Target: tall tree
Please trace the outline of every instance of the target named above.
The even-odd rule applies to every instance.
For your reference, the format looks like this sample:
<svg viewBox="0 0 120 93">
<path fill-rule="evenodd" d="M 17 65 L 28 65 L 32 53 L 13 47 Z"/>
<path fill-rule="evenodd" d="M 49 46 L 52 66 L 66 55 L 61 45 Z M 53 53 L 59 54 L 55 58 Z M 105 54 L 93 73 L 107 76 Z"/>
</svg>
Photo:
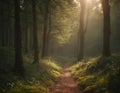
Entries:
<svg viewBox="0 0 120 93">
<path fill-rule="evenodd" d="M 23 64 L 22 51 L 22 35 L 20 21 L 20 0 L 14 0 L 15 10 L 15 63 L 14 68 L 15 74 L 16 72 L 19 76 L 20 75 L 24 76 L 24 68 Z"/>
<path fill-rule="evenodd" d="M 51 4 L 50 2 L 49 11 L 49 21 L 48 19 L 49 23 L 48 22 L 49 27 L 48 31 L 47 35 L 48 33 L 47 38 L 47 43 L 48 41 L 47 48 L 47 54 L 50 55 L 51 55 L 51 50 L 50 52 L 51 48 L 50 47 L 51 43 L 51 39 L 52 35 L 51 36 L 52 28 L 52 11 Z M 48 46 L 49 46 L 49 47 L 48 48 Z"/>
<path fill-rule="evenodd" d="M 23 29 L 23 33 L 24 31 L 23 36 L 23 41 L 25 53 L 28 53 L 29 51 L 28 47 L 29 48 L 28 44 L 29 42 L 29 38 L 27 37 L 29 37 L 29 33 L 30 33 L 28 29 L 29 29 L 29 23 L 30 25 L 29 20 L 30 20 L 28 16 L 29 14 L 30 16 L 30 12 L 28 15 L 28 10 L 30 9 L 28 9 L 31 2 L 27 1 L 29 0 L 24 0 L 24 4 L 23 7 L 24 5 L 23 16 L 22 21 Z"/>
<path fill-rule="evenodd" d="M 45 0 L 45 7 L 44 20 L 44 26 L 43 35 L 43 39 L 42 52 L 42 58 L 43 58 L 47 56 L 47 51 L 48 53 L 47 49 L 48 51 L 48 33 L 49 35 L 48 30 L 48 26 L 49 16 L 49 12 L 50 0 Z"/>
<path fill-rule="evenodd" d="M 0 1 L 0 3 L 3 3 L 1 4 L 0 5 L 0 16 L 1 14 L 0 20 L 0 24 L 1 28 L 0 26 L 1 30 L 0 28 L 1 32 L 1 45 L 4 46 L 5 46 L 5 16 L 6 18 L 5 14 L 5 10 L 6 4 Z"/>
<path fill-rule="evenodd" d="M 79 61 L 83 59 L 84 57 L 84 44 L 85 34 L 85 30 L 84 32 L 85 28 L 85 23 L 84 25 L 85 20 L 84 22 L 85 16 L 85 12 L 86 4 L 85 0 L 80 0 L 80 9 L 81 7 L 80 14 L 80 25 L 79 23 L 80 27 L 79 25 L 78 38 L 79 39 L 78 42 L 79 46 L 78 51 L 78 59 Z"/>
<path fill-rule="evenodd" d="M 110 46 L 110 38 L 111 30 L 110 26 L 111 28 L 110 23 L 110 7 L 109 0 L 102 0 L 103 16 L 104 17 L 103 20 L 104 23 L 103 28 L 103 54 L 102 55 L 106 57 L 109 57 L 111 55 Z"/>
<path fill-rule="evenodd" d="M 37 20 L 36 16 L 37 18 L 36 11 L 36 0 L 32 0 L 32 6 L 33 20 L 33 37 L 34 51 L 34 62 L 32 63 L 39 63 L 39 51 L 38 42 L 38 38 L 37 25 Z"/>
</svg>

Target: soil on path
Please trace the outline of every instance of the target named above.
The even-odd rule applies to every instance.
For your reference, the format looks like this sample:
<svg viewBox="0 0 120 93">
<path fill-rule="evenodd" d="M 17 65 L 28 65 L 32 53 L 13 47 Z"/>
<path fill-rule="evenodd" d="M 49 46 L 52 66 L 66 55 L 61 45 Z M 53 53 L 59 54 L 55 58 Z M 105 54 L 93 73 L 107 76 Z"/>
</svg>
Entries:
<svg viewBox="0 0 120 93">
<path fill-rule="evenodd" d="M 67 65 L 66 67 L 64 67 L 61 77 L 55 84 L 53 88 L 51 89 L 51 93 L 81 93 L 78 86 L 77 85 L 77 84 L 73 78 L 70 71 L 69 70 Z"/>
</svg>

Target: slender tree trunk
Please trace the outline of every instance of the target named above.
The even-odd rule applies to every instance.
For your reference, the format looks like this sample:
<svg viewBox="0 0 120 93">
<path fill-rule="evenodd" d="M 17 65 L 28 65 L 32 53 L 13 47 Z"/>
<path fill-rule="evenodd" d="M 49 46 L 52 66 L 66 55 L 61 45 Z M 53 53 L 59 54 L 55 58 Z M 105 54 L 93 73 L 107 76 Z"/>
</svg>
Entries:
<svg viewBox="0 0 120 93">
<path fill-rule="evenodd" d="M 0 3 L 0 46 L 2 46 L 2 30 L 1 32 L 2 28 L 2 5 Z"/>
<path fill-rule="evenodd" d="M 15 62 L 14 69 L 15 73 L 19 75 L 24 76 L 24 68 L 23 64 L 22 51 L 22 36 L 20 35 L 22 35 L 20 23 L 20 0 L 14 0 L 15 6 Z"/>
<path fill-rule="evenodd" d="M 4 11 L 5 13 L 4 4 L 2 4 L 1 7 L 1 35 L 2 33 L 1 40 L 2 38 L 1 42 L 2 40 L 1 45 L 4 46 L 5 46 L 5 31 L 4 27 L 5 21 L 5 15 Z"/>
<path fill-rule="evenodd" d="M 29 37 L 29 41 L 34 41 L 33 36 L 33 30 L 31 29 L 33 29 L 31 25 L 29 25 L 29 32 L 30 30 Z M 28 50 L 34 50 L 33 46 L 33 42 L 29 42 L 29 45 L 30 49 Z"/>
<path fill-rule="evenodd" d="M 28 53 L 28 26 L 27 25 L 29 24 L 26 24 L 25 29 L 25 38 L 24 36 L 25 41 L 24 42 L 25 52 Z"/>
<path fill-rule="evenodd" d="M 48 36 L 47 38 L 48 34 L 48 26 L 49 12 L 49 2 L 51 1 L 47 0 L 46 0 L 45 9 L 44 22 L 44 28 L 43 35 L 43 39 L 42 52 L 42 58 L 46 57 L 47 55 L 48 50 L 47 52 L 48 45 Z"/>
<path fill-rule="evenodd" d="M 33 37 L 34 51 L 34 62 L 32 63 L 39 63 L 39 53 L 38 40 L 38 35 L 37 28 L 37 24 L 36 20 L 37 22 L 36 16 L 37 18 L 36 13 L 36 0 L 32 0 L 32 4 L 33 14 Z"/>
<path fill-rule="evenodd" d="M 103 19 L 104 24 L 103 29 L 103 54 L 102 55 L 106 57 L 107 57 L 111 56 L 110 47 L 110 36 L 111 32 L 110 25 L 110 9 L 109 0 L 102 0 L 103 14 L 104 18 Z"/>
<path fill-rule="evenodd" d="M 26 0 L 24 2 L 24 20 L 23 18 L 24 22 L 23 20 L 25 26 L 24 27 L 24 45 L 25 53 L 28 53 L 29 49 L 28 51 L 28 40 L 29 42 L 28 37 L 29 33 L 28 32 L 28 26 L 29 28 L 28 23 L 29 25 L 28 20 L 28 1 Z"/>
<path fill-rule="evenodd" d="M 49 37 L 48 42 L 49 48 L 48 52 L 49 50 L 49 54 L 51 57 L 51 50 L 50 52 L 51 48 L 50 50 L 51 46 L 50 48 L 51 44 L 51 37 L 52 25 L 52 10 L 50 6 L 49 10 L 50 8 L 49 13 L 49 35 L 48 39 Z"/>
<path fill-rule="evenodd" d="M 81 8 L 80 15 L 80 24 L 78 33 L 79 37 L 78 35 L 79 41 L 78 39 L 79 43 L 78 41 L 79 46 L 78 53 L 78 61 L 82 60 L 84 57 L 84 44 L 85 34 L 84 27 L 86 26 L 84 26 L 85 12 L 85 0 L 81 0 L 80 2 L 81 6 L 80 4 Z"/>
<path fill-rule="evenodd" d="M 10 12 L 11 14 L 10 9 L 11 6 L 9 5 L 7 5 L 6 9 L 8 9 L 7 12 L 8 10 L 6 18 L 5 22 L 6 20 L 5 26 L 6 30 L 5 28 L 6 32 L 6 36 L 5 34 L 6 40 L 6 46 L 8 46 L 9 48 L 10 44 L 10 38 L 9 40 L 10 34 L 10 23 L 11 25 L 10 21 L 11 17 L 10 19 Z M 9 1 L 9 3 L 10 3 L 10 2 Z M 7 27 L 7 28 L 6 29 L 6 27 Z"/>
</svg>

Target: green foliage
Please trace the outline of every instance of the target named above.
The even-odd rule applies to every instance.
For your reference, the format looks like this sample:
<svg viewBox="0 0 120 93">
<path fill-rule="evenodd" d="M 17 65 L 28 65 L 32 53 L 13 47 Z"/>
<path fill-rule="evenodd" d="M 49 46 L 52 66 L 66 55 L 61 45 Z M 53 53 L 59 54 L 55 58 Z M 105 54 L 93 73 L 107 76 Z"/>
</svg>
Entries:
<svg viewBox="0 0 120 93">
<path fill-rule="evenodd" d="M 79 16 L 78 17 L 79 13 L 79 11 L 80 10 L 76 9 L 75 3 L 71 0 L 68 1 L 68 0 L 59 1 L 57 0 L 55 1 L 50 2 L 53 4 L 51 4 L 52 10 L 51 10 L 52 12 L 52 16 L 51 14 L 52 22 L 51 27 L 52 29 L 51 34 L 53 37 L 53 41 L 55 41 L 56 40 L 58 44 L 64 44 L 68 42 L 70 38 L 72 33 L 70 32 L 74 29 L 72 28 L 75 28 L 78 22 L 75 21 L 77 20 Z"/>
<path fill-rule="evenodd" d="M 76 64 L 70 68 L 73 74 L 75 73 L 75 77 L 78 81 L 80 84 L 81 88 L 82 88 L 84 93 L 110 93 L 108 92 L 113 93 L 119 93 L 119 89 L 120 83 L 119 85 L 120 79 L 119 80 L 120 72 L 120 55 L 118 54 L 114 54 L 112 57 L 108 58 L 101 57 L 97 57 L 91 58 L 87 60 L 85 60 L 82 62 L 80 62 Z"/>
<path fill-rule="evenodd" d="M 0 93 L 49 93 L 49 89 L 54 83 L 57 77 L 58 78 L 60 76 L 61 68 L 56 61 L 51 58 L 47 58 L 43 60 L 42 61 L 41 59 L 39 64 L 33 64 L 33 58 L 32 56 L 27 54 L 26 56 L 25 53 L 23 57 L 24 59 L 25 73 L 25 78 L 21 78 L 17 76 L 16 76 L 11 72 L 13 72 L 14 60 L 14 49 L 6 47 L 7 48 L 0 48 L 0 80 Z"/>
<path fill-rule="evenodd" d="M 50 92 L 47 90 L 42 86 L 40 86 L 42 85 L 38 83 L 34 84 L 28 84 L 30 85 L 22 83 L 22 81 L 17 81 L 19 82 L 16 82 L 15 86 L 6 92 L 9 93 L 46 93 Z"/>
<path fill-rule="evenodd" d="M 68 57 L 58 56 L 54 56 L 55 60 L 57 60 L 59 63 L 59 65 L 64 66 L 66 65 L 66 63 L 70 65 L 73 65 L 76 60 L 76 58 L 74 57 Z"/>
</svg>

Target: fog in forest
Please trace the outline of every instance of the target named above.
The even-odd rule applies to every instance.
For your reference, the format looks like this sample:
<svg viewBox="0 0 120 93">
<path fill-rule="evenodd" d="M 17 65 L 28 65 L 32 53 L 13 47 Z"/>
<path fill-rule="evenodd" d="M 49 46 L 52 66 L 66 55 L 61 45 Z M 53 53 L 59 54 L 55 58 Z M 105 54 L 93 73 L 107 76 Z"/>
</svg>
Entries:
<svg viewBox="0 0 120 93">
<path fill-rule="evenodd" d="M 0 0 L 0 93 L 120 93 L 120 78 L 119 80 L 120 72 L 120 0 Z"/>
</svg>

